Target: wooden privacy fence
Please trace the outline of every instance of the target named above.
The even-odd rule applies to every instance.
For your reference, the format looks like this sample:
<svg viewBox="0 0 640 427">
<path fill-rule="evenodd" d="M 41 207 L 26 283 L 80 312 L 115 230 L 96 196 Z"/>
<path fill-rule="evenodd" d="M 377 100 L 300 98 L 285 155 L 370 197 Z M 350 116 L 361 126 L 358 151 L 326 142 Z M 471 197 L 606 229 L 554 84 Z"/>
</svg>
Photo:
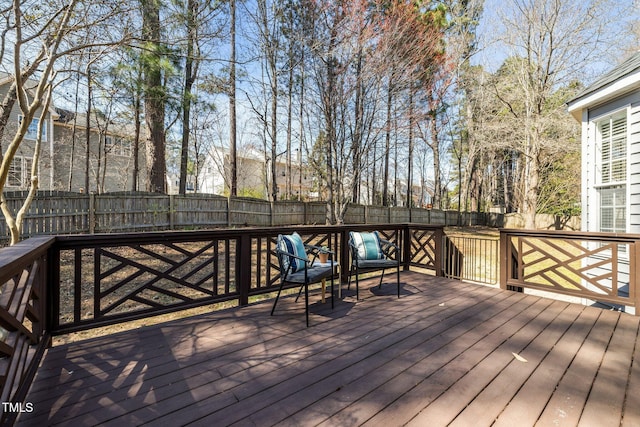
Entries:
<svg viewBox="0 0 640 427">
<path fill-rule="evenodd" d="M 39 192 L 26 215 L 23 230 L 23 238 L 46 234 L 72 234 L 201 229 L 208 228 L 254 226 L 262 227 L 294 225 L 311 225 L 326 224 L 326 202 L 277 201 L 273 203 L 263 200 L 247 198 L 230 198 L 214 195 L 192 194 L 184 195 L 166 195 L 154 193 L 131 193 L 84 194 L 64 192 Z M 351 204 L 343 221 L 348 224 L 421 223 L 451 226 L 460 225 L 477 225 L 500 226 L 503 216 L 499 214 L 470 213 L 397 207 L 369 206 Z M 26 192 L 14 192 L 5 194 L 9 208 L 16 212 L 26 196 Z M 0 220 L 0 239 L 7 240 L 9 233 L 4 220 Z"/>
</svg>

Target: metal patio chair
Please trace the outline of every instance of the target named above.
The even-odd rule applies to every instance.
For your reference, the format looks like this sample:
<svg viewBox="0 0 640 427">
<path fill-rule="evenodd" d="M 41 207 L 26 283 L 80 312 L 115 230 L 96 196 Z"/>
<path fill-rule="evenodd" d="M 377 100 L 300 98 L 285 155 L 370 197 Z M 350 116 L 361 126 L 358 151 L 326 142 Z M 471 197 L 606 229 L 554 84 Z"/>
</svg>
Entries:
<svg viewBox="0 0 640 427">
<path fill-rule="evenodd" d="M 397 289 L 398 299 L 400 296 L 400 254 L 397 245 L 387 240 L 381 239 L 377 231 L 371 232 L 357 232 L 351 231 L 349 234 L 349 244 L 351 251 L 351 263 L 349 273 L 348 290 L 351 282 L 351 276 L 355 274 L 356 290 L 356 299 L 359 299 L 359 284 L 358 275 L 364 273 L 375 271 L 382 270 L 382 274 L 380 278 L 379 288 L 381 287 L 385 270 L 395 268 L 397 273 Z"/>
<path fill-rule="evenodd" d="M 279 235 L 277 239 L 276 253 L 278 259 L 280 274 L 280 286 L 270 315 L 273 315 L 282 290 L 285 284 L 300 285 L 300 289 L 296 298 L 297 301 L 303 289 L 305 292 L 305 305 L 306 325 L 309 326 L 309 305 L 308 288 L 310 284 L 318 283 L 329 278 L 331 279 L 331 302 L 332 310 L 334 306 L 334 269 L 335 265 L 332 260 L 333 252 L 314 245 L 305 244 L 300 236 L 295 232 L 290 235 Z M 329 265 L 316 262 L 316 258 L 320 252 L 329 253 Z"/>
</svg>

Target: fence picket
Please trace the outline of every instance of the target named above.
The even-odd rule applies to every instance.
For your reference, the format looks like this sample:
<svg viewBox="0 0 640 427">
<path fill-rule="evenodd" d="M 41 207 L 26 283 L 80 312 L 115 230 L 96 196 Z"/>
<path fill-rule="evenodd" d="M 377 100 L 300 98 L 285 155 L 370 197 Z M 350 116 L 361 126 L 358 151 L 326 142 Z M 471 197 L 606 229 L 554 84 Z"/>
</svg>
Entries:
<svg viewBox="0 0 640 427">
<path fill-rule="evenodd" d="M 321 225 L 326 223 L 326 202 L 278 201 L 274 203 L 264 200 L 245 198 L 228 198 L 223 196 L 206 194 L 170 195 L 141 192 L 124 192 L 100 194 L 88 194 L 59 191 L 39 191 L 32 203 L 23 224 L 23 238 L 46 234 L 78 234 L 108 232 L 154 231 L 253 226 Z M 458 213 L 454 211 L 445 211 L 397 207 L 369 206 L 350 204 L 345 215 L 345 223 L 356 224 L 403 223 L 409 222 L 439 225 L 458 225 Z M 501 225 L 503 214 L 472 215 L 462 214 L 467 225 Z M 5 193 L 7 205 L 13 212 L 17 212 L 27 194 L 23 191 Z M 0 221 L 0 244 L 9 242 L 9 231 L 5 221 Z"/>
</svg>

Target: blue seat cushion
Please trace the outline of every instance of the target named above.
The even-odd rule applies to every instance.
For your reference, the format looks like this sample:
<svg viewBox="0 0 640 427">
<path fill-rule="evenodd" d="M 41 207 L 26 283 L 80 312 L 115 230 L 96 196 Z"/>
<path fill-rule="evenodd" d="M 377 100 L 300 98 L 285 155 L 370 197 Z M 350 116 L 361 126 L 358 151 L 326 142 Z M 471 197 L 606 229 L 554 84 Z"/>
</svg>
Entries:
<svg viewBox="0 0 640 427">
<path fill-rule="evenodd" d="M 372 268 L 376 269 L 385 268 L 392 268 L 398 266 L 398 261 L 390 259 L 382 259 L 380 260 L 358 260 L 358 267 L 362 269 Z"/>
<path fill-rule="evenodd" d="M 325 278 L 330 277 L 333 273 L 333 268 L 330 266 L 315 266 L 307 269 L 307 284 L 316 283 Z M 305 282 L 305 273 L 304 268 L 294 273 L 287 275 L 286 280 L 288 282 L 304 284 Z"/>
<path fill-rule="evenodd" d="M 283 251 L 287 252 L 303 259 L 303 260 L 288 256 L 285 256 L 283 260 L 285 265 L 284 264 L 285 271 L 291 265 L 290 272 L 294 273 L 298 271 L 304 270 L 305 264 L 308 259 L 303 241 L 301 237 L 298 233 L 295 232 L 290 235 L 281 235 L 279 240 L 280 248 Z"/>
<path fill-rule="evenodd" d="M 374 231 L 375 232 L 350 232 L 352 242 L 356 249 L 357 255 L 359 260 L 377 260 L 384 259 L 384 254 L 381 248 L 380 241 L 378 233 Z"/>
</svg>

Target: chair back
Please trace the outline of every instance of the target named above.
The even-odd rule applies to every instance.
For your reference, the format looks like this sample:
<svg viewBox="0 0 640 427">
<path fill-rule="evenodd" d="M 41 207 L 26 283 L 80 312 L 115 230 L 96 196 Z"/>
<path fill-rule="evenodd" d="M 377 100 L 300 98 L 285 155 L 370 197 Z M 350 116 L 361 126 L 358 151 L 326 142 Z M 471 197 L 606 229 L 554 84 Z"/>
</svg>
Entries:
<svg viewBox="0 0 640 427">
<path fill-rule="evenodd" d="M 353 259 L 364 260 L 369 260 L 384 259 L 385 256 L 381 246 L 379 235 L 376 231 L 372 232 L 357 232 L 351 231 L 349 234 L 349 243 L 351 247 Z"/>
<path fill-rule="evenodd" d="M 278 235 L 277 242 L 276 252 L 282 277 L 286 277 L 286 275 L 304 269 L 307 261 L 307 256 L 302 239 L 298 233 L 295 232 L 290 235 Z M 302 258 L 303 259 L 294 258 L 296 257 Z"/>
</svg>

